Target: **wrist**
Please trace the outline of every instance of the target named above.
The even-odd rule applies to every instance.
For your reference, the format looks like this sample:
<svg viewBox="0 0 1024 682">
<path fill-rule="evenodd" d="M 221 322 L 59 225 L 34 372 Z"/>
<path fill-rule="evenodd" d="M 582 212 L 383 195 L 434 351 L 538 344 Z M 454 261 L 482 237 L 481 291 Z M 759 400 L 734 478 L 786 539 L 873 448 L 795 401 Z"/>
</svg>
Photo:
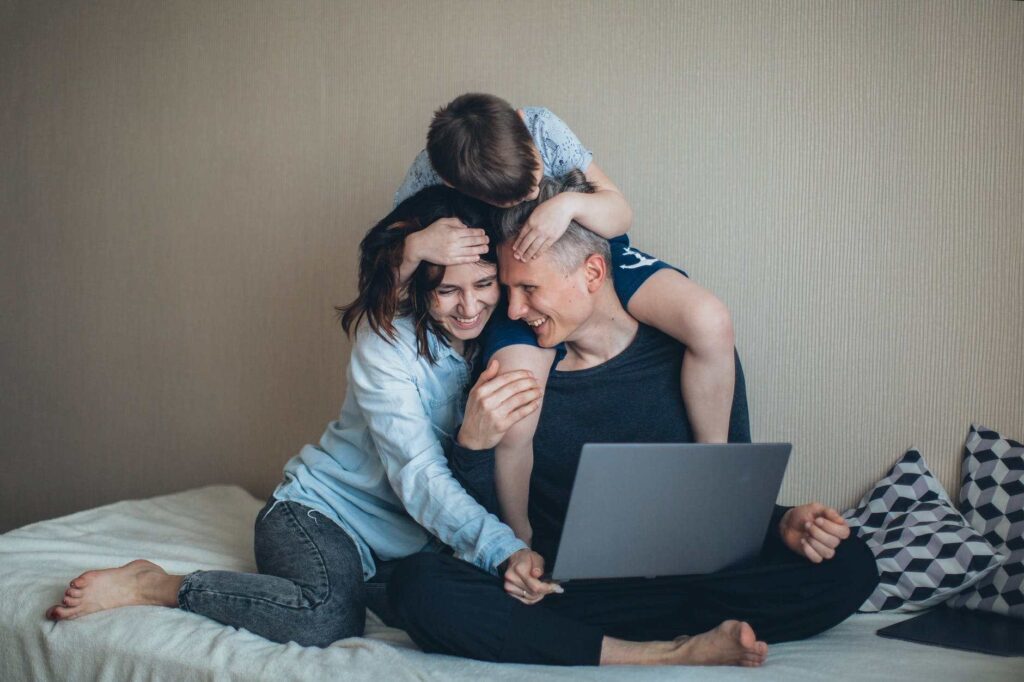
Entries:
<svg viewBox="0 0 1024 682">
<path fill-rule="evenodd" d="M 514 559 L 521 553 L 529 550 L 529 548 L 522 548 L 517 550 L 516 550 L 498 565 L 498 571 L 500 575 L 506 572 Z"/>
<path fill-rule="evenodd" d="M 484 450 L 488 448 L 478 440 L 474 438 L 471 432 L 467 433 L 466 429 L 461 428 L 456 438 L 456 443 L 462 448 L 466 450 L 475 451 Z"/>
<path fill-rule="evenodd" d="M 574 192 L 563 192 L 552 199 L 552 201 L 560 201 L 570 221 L 575 221 L 579 222 L 582 215 L 582 200 L 586 195 L 582 193 Z"/>
<path fill-rule="evenodd" d="M 403 264 L 412 267 L 418 266 L 422 259 L 419 253 L 419 232 L 415 232 L 406 236 L 403 247 Z"/>
<path fill-rule="evenodd" d="M 790 515 L 793 511 L 794 508 L 789 508 L 791 509 L 786 510 L 780 519 L 778 525 L 778 532 L 780 536 L 784 535 L 786 527 L 788 523 Z"/>
</svg>

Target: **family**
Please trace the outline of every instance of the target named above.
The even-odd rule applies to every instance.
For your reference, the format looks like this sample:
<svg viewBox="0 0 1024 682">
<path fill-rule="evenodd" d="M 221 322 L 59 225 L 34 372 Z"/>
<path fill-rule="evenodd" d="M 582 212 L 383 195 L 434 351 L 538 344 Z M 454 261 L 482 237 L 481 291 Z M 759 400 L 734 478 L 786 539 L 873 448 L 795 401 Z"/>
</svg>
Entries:
<svg viewBox="0 0 1024 682">
<path fill-rule="evenodd" d="M 178 607 L 280 642 L 322 647 L 363 633 L 367 608 L 408 633 L 423 650 L 490 661 L 566 665 L 652 664 L 760 666 L 770 643 L 805 638 L 842 622 L 864 602 L 879 581 L 874 557 L 835 510 L 817 503 L 775 510 L 758 560 L 742 568 L 704 575 L 559 584 L 543 579 L 557 549 L 581 447 L 588 442 L 750 442 L 745 386 L 727 308 L 683 272 L 630 246 L 631 207 L 565 123 L 545 108 L 516 109 L 497 96 L 469 93 L 436 111 L 422 151 L 396 194 L 396 205 L 361 241 L 357 297 L 339 310 L 343 327 L 353 340 L 344 405 L 316 445 L 307 445 L 284 466 L 284 478 L 255 520 L 256 574 L 206 570 L 175 576 L 146 560 L 78 575 L 46 616 L 68 621 L 100 610 L 142 604 Z"/>
</svg>

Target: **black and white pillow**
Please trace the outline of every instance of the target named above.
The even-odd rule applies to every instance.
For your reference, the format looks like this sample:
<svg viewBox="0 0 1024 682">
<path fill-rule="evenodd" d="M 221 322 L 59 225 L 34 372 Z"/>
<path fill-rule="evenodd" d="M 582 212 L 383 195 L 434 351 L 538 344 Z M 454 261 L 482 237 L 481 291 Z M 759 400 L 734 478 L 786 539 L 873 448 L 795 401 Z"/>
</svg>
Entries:
<svg viewBox="0 0 1024 682">
<path fill-rule="evenodd" d="M 961 511 L 969 523 L 1006 558 L 1002 565 L 971 588 L 949 602 L 950 606 L 988 611 L 1024 618 L 1024 445 L 982 426 L 972 425 L 966 441 L 962 470 L 962 484 L 959 498 Z"/>
<path fill-rule="evenodd" d="M 894 610 L 916 611 L 938 604 L 982 579 L 997 567 L 1002 558 L 988 542 L 970 526 L 955 508 L 945 491 L 926 466 L 920 453 L 913 449 L 906 452 L 881 480 L 875 484 L 854 508 L 843 514 L 852 528 L 866 543 L 875 555 L 880 577 L 880 584 L 859 610 L 865 612 Z"/>
</svg>

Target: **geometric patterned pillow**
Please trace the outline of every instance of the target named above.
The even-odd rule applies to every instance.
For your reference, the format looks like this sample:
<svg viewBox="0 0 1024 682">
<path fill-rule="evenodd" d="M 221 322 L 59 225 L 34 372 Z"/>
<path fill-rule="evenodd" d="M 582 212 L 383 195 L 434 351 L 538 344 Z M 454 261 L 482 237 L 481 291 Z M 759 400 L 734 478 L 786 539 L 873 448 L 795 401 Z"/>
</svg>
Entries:
<svg viewBox="0 0 1024 682">
<path fill-rule="evenodd" d="M 959 507 L 967 521 L 1006 558 L 1005 562 L 991 574 L 957 597 L 948 605 L 994 612 L 1024 619 L 1024 444 L 1004 438 L 997 432 L 972 424 L 965 446 Z"/>
<path fill-rule="evenodd" d="M 945 491 L 926 466 L 919 452 L 913 449 L 906 452 L 880 481 L 868 491 L 855 508 L 843 514 L 851 527 L 866 543 L 875 555 L 880 579 L 879 585 L 860 608 L 861 612 L 897 610 L 916 611 L 938 604 L 983 578 L 998 566 L 1003 559 L 986 540 L 968 524 L 955 508 Z"/>
</svg>

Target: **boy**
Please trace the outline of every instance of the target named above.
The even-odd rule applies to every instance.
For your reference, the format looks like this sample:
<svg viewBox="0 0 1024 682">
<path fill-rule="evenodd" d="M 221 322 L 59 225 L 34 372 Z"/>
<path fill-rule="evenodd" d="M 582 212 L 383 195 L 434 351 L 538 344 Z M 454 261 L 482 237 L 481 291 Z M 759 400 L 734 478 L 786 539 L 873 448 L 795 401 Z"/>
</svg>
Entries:
<svg viewBox="0 0 1024 682">
<path fill-rule="evenodd" d="M 396 204 L 424 187 L 442 183 L 502 209 L 536 198 L 541 176 L 558 177 L 579 168 L 597 191 L 590 193 L 565 193 L 541 204 L 532 212 L 513 248 L 516 259 L 534 259 L 562 235 L 573 220 L 610 241 L 615 288 L 624 307 L 640 321 L 676 338 L 685 345 L 682 376 L 682 395 L 695 437 L 700 443 L 726 443 L 735 376 L 734 337 L 729 311 L 713 294 L 690 280 L 683 272 L 631 247 L 625 234 L 632 225 L 632 210 L 623 195 L 564 122 L 545 108 L 515 109 L 500 97 L 467 92 L 437 111 L 429 128 L 426 149 L 417 156 L 395 196 Z M 510 429 L 496 450 L 495 485 L 504 521 L 529 545 L 532 534 L 527 515 L 529 480 L 533 462 L 532 440 L 540 414 L 539 409 Z M 400 275 L 406 280 L 421 260 L 447 265 L 474 261 L 487 250 L 485 233 L 447 219 L 416 233 L 407 243 Z M 503 370 L 528 369 L 544 385 L 555 357 L 555 350 L 540 348 L 532 334 L 496 312 L 484 337 L 485 365 L 493 355 Z M 534 320 L 530 327 L 543 326 L 544 320 Z"/>
</svg>

